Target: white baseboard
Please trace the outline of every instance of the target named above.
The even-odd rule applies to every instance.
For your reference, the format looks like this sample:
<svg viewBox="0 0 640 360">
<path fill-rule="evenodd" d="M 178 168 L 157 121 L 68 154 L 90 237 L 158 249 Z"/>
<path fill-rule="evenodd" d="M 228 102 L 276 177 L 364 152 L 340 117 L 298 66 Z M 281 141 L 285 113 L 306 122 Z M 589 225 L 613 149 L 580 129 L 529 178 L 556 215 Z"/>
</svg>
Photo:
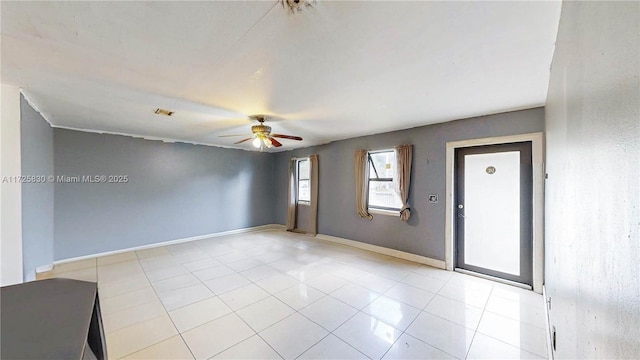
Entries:
<svg viewBox="0 0 640 360">
<path fill-rule="evenodd" d="M 158 247 L 211 238 L 246 233 L 273 230 L 282 230 L 285 226 L 277 224 L 268 224 L 259 226 L 239 229 L 215 233 L 201 235 L 156 243 L 105 252 L 54 261 L 52 265 L 44 265 L 36 268 L 36 273 L 39 273 L 49 271 L 56 265 L 83 260 L 96 258 L 128 252 L 148 249 Z"/>
<path fill-rule="evenodd" d="M 323 234 L 319 234 L 315 236 L 318 239 L 340 244 L 362 249 L 394 257 L 423 264 L 440 269 L 445 269 L 445 261 L 434 259 L 402 251 L 379 246 L 361 242 L 333 236 Z"/>
<path fill-rule="evenodd" d="M 25 282 L 30 281 L 37 280 L 37 275 L 39 274 L 48 272 L 53 270 L 54 266 L 53 262 L 52 264 L 48 264 L 41 266 L 37 267 L 25 278 Z"/>
<path fill-rule="evenodd" d="M 546 334 L 547 349 L 548 353 L 547 360 L 554 360 L 554 353 L 552 345 L 552 334 L 549 316 L 549 310 L 546 289 L 545 284 L 542 287 L 542 292 L 544 304 L 544 308 Z"/>
<path fill-rule="evenodd" d="M 269 224 L 260 226 L 239 229 L 184 238 L 122 249 L 54 261 L 53 264 L 45 265 L 36 268 L 36 273 L 44 273 L 52 270 L 55 265 L 96 258 L 128 252 L 148 249 L 204 239 L 245 233 L 275 230 L 286 230 L 285 225 L 275 224 Z M 321 240 L 327 241 L 357 248 L 423 264 L 440 269 L 445 269 L 445 261 L 434 259 L 410 253 L 384 247 L 347 239 L 323 234 L 318 234 L 315 238 Z"/>
<path fill-rule="evenodd" d="M 36 267 L 35 272 L 36 274 L 48 272 L 52 270 L 53 270 L 54 266 L 53 262 L 52 264 L 43 265 L 43 266 Z"/>
</svg>

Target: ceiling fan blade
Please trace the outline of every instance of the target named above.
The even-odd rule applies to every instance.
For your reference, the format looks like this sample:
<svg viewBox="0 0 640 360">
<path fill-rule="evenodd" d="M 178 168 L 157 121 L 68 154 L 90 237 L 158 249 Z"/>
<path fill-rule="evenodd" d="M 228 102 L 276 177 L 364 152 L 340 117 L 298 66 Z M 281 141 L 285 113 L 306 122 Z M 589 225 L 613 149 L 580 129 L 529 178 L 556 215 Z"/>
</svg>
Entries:
<svg viewBox="0 0 640 360">
<path fill-rule="evenodd" d="M 251 137 L 235 142 L 234 144 L 238 144 L 254 139 Z"/>
<path fill-rule="evenodd" d="M 272 137 L 269 138 L 271 142 L 274 147 L 281 147 L 282 145 L 281 143 Z"/>
<path fill-rule="evenodd" d="M 230 134 L 228 135 L 220 135 L 217 137 L 229 137 L 246 136 L 251 136 L 251 134 Z"/>
<path fill-rule="evenodd" d="M 281 134 L 271 134 L 272 137 L 275 137 L 288 139 L 300 141 L 304 139 L 303 138 L 298 136 L 294 136 Z"/>
</svg>

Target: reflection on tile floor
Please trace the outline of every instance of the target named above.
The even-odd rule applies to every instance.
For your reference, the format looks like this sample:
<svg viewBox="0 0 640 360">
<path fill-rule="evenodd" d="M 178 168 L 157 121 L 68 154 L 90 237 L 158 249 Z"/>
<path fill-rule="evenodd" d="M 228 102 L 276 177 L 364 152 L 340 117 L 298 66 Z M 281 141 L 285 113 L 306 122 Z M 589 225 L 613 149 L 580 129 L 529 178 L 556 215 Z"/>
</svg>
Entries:
<svg viewBox="0 0 640 360">
<path fill-rule="evenodd" d="M 532 292 L 379 254 L 326 242 L 296 234 L 273 230 L 232 236 L 214 238 L 58 265 L 54 270 L 38 277 L 65 277 L 98 282 L 101 299 L 109 359 L 367 359 L 491 359 L 546 358 L 543 298 Z"/>
</svg>

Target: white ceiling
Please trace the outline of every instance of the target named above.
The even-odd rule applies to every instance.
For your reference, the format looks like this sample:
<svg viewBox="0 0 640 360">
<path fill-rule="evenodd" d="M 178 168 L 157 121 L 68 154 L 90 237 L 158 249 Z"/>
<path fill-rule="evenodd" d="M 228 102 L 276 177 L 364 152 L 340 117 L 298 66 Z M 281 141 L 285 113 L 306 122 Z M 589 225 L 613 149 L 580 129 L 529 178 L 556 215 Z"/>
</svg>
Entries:
<svg viewBox="0 0 640 360">
<path fill-rule="evenodd" d="M 325 143 L 335 140 L 469 117 L 544 105 L 561 6 L 560 2 L 401 2 L 317 1 L 315 7 L 299 14 L 289 14 L 277 1 L 191 2 L 6 2 L 1 3 L 1 82 L 20 86 L 39 110 L 55 126 L 232 147 L 236 138 L 218 138 L 222 133 L 250 134 L 248 114 L 274 114 L 278 119 L 271 124 L 274 132 L 303 136 L 303 143 L 283 139 L 284 149 Z M 158 107 L 176 111 L 173 117 L 162 117 L 152 113 Z M 249 142 L 237 147 L 250 149 Z"/>
</svg>

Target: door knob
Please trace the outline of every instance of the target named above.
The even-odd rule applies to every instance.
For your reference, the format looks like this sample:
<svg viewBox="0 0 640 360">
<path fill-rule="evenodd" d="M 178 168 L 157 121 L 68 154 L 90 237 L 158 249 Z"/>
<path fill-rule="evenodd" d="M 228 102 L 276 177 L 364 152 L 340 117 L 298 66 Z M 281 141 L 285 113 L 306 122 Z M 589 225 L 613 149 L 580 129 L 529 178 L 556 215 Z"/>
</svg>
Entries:
<svg viewBox="0 0 640 360">
<path fill-rule="evenodd" d="M 463 209 L 464 207 L 464 205 L 462 204 L 458 204 L 458 206 L 456 206 L 460 209 Z"/>
</svg>

